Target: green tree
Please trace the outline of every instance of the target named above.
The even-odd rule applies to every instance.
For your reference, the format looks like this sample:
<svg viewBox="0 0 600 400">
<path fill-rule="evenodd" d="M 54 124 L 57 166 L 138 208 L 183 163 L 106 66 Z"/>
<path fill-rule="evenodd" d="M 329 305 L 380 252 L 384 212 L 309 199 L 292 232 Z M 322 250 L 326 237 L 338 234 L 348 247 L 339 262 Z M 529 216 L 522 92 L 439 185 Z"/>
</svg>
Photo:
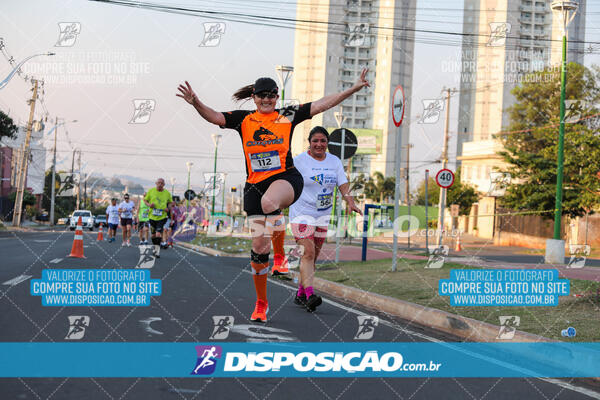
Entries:
<svg viewBox="0 0 600 400">
<path fill-rule="evenodd" d="M 26 189 L 23 193 L 23 200 L 22 205 L 24 209 L 27 206 L 31 206 L 35 205 L 36 201 L 36 199 L 34 195 L 27 190 Z M 8 197 L 10 201 L 14 203 L 16 199 L 16 196 L 17 192 L 15 191 L 11 193 L 10 193 Z"/>
<path fill-rule="evenodd" d="M 560 96 L 560 75 L 558 71 L 549 68 L 529 75 L 525 83 L 512 90 L 517 102 L 508 110 L 510 122 L 506 134 L 496 135 L 505 148 L 498 153 L 509 166 L 502 171 L 511 173 L 512 180 L 504 197 L 500 199 L 500 205 L 515 210 L 527 210 L 546 211 L 543 215 L 549 218 L 553 217 L 555 205 Z M 571 100 L 566 119 L 572 119 L 565 126 L 563 199 L 563 214 L 578 216 L 600 205 L 600 181 L 596 175 L 600 169 L 600 137 L 598 133 L 600 125 L 598 118 L 589 118 L 599 112 L 597 105 L 600 100 L 600 69 L 596 66 L 590 69 L 575 63 L 568 63 L 567 71 L 566 99 Z"/>
<path fill-rule="evenodd" d="M 54 223 L 56 223 L 59 218 L 67 217 L 75 208 L 76 202 L 76 198 L 73 196 L 69 197 L 55 196 L 55 219 Z M 52 177 L 51 168 L 46 171 L 45 177 L 44 192 L 42 200 L 42 208 L 49 212 L 51 207 L 51 185 Z M 57 173 L 55 176 L 56 192 L 58 192 L 60 181 Z"/>
<path fill-rule="evenodd" d="M 479 200 L 479 196 L 475 188 L 468 184 L 463 184 L 461 181 L 461 170 L 459 167 L 455 174 L 455 183 L 447 190 L 447 198 L 446 205 L 447 207 L 452 204 L 459 204 L 459 215 L 469 215 L 472 205 Z M 440 187 L 436 184 L 435 179 L 430 177 L 428 184 L 428 198 L 429 206 L 436 206 L 439 202 Z M 425 205 L 425 179 L 419 185 L 417 189 L 417 193 L 414 199 L 416 205 Z"/>
<path fill-rule="evenodd" d="M 384 203 L 384 199 L 388 199 L 394 196 L 395 184 L 395 177 L 385 177 L 381 172 L 377 171 L 369 179 L 365 184 L 365 195 L 367 198 L 380 203 Z"/>
<path fill-rule="evenodd" d="M 364 195 L 364 190 L 367 183 L 367 179 L 363 173 L 362 173 L 353 177 L 349 183 L 349 189 L 350 193 L 354 196 L 359 196 Z"/>
<path fill-rule="evenodd" d="M 4 137 L 10 138 L 14 138 L 18 129 L 18 128 L 14 123 L 12 119 L 6 114 L 0 110 L 0 140 Z"/>
</svg>

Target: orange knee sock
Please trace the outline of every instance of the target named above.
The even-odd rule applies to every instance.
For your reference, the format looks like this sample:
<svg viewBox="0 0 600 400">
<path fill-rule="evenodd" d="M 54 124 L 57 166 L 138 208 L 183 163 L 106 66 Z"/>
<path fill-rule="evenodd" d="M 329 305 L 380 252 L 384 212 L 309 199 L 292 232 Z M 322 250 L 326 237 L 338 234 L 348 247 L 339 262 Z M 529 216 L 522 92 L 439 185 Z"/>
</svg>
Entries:
<svg viewBox="0 0 600 400">
<path fill-rule="evenodd" d="M 260 300 L 267 301 L 267 281 L 268 263 L 260 263 L 250 262 L 253 270 L 253 276 L 257 299 Z"/>
<path fill-rule="evenodd" d="M 281 257 L 281 260 L 283 260 L 284 254 L 284 246 L 285 234 L 285 230 L 280 230 L 282 231 L 274 231 L 272 235 L 272 240 L 273 252 L 276 260 L 278 258 L 277 256 Z"/>
</svg>

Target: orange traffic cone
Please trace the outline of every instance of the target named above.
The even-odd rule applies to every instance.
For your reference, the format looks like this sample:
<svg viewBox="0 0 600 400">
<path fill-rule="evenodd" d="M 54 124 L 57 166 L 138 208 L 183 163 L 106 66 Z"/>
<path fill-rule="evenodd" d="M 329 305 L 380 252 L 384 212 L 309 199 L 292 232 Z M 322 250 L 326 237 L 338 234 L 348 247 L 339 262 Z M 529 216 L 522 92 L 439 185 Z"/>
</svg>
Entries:
<svg viewBox="0 0 600 400">
<path fill-rule="evenodd" d="M 85 258 L 83 250 L 83 241 L 82 224 L 82 220 L 81 216 L 79 216 L 73 243 L 71 252 L 68 257 Z"/>
<path fill-rule="evenodd" d="M 462 248 L 460 240 L 460 233 L 457 238 L 455 249 L 455 252 L 459 252 L 462 251 Z"/>
<path fill-rule="evenodd" d="M 103 229 L 103 225 L 101 222 L 99 226 L 99 231 L 97 237 L 97 241 L 103 241 L 103 232 L 102 227 Z"/>
</svg>

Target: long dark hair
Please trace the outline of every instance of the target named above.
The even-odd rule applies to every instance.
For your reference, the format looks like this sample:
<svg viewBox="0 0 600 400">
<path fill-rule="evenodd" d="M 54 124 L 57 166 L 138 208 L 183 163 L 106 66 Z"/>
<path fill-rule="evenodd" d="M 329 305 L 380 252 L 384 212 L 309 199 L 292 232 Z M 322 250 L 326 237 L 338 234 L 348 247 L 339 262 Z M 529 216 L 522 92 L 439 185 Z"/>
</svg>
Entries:
<svg viewBox="0 0 600 400">
<path fill-rule="evenodd" d="M 254 92 L 254 84 L 249 84 L 239 89 L 232 95 L 232 99 L 235 101 L 239 101 L 250 98 Z"/>
</svg>

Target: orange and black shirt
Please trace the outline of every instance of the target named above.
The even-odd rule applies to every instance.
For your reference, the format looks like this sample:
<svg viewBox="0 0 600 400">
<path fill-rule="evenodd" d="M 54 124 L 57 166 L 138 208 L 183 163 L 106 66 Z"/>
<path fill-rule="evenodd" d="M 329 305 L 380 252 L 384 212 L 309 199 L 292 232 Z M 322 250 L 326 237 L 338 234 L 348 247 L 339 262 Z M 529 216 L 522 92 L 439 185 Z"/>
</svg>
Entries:
<svg viewBox="0 0 600 400">
<path fill-rule="evenodd" d="M 260 182 L 272 176 L 285 171 L 293 167 L 293 160 L 290 150 L 291 140 L 294 128 L 300 123 L 311 118 L 310 113 L 311 102 L 300 105 L 295 105 L 276 110 L 269 114 L 262 114 L 257 111 L 237 110 L 223 113 L 226 123 L 221 128 L 235 129 L 240 135 L 244 152 L 247 177 L 247 182 L 252 183 Z"/>
</svg>

